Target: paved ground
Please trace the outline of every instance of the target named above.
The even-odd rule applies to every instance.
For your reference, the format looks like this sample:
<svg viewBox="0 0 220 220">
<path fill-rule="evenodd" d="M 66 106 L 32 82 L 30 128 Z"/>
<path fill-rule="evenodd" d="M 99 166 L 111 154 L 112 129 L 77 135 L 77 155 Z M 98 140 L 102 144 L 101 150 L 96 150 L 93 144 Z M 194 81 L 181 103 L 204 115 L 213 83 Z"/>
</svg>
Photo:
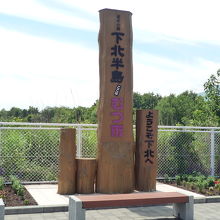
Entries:
<svg viewBox="0 0 220 220">
<path fill-rule="evenodd" d="M 34 198 L 38 204 L 39 205 L 67 205 L 69 202 L 68 196 L 65 196 L 57 194 L 57 185 L 55 184 L 42 184 L 40 185 L 27 185 L 25 186 Z M 201 198 L 199 199 L 205 198 L 205 196 L 191 192 L 175 187 L 165 184 L 157 182 L 156 189 L 161 192 L 179 192 L 188 195 L 193 195 L 195 199 L 196 198 Z"/>
<path fill-rule="evenodd" d="M 172 219 L 172 210 L 170 206 L 156 206 L 152 207 L 126 208 L 113 209 L 97 210 L 92 210 L 86 211 L 86 219 L 89 220 L 142 220 L 147 219 L 145 220 L 154 219 Z M 195 208 L 194 213 L 195 220 L 220 220 L 220 203 L 205 203 L 201 204 L 195 204 L 194 207 Z M 59 212 L 57 213 L 31 214 L 15 215 L 6 215 L 4 220 L 68 220 L 68 212 Z"/>
<path fill-rule="evenodd" d="M 113 209 L 97 210 L 92 210 L 86 211 L 86 219 L 89 220 L 134 220 L 138 219 L 140 220 L 147 219 L 145 220 L 154 219 L 174 219 L 172 216 L 172 207 L 168 206 L 155 206 L 151 207 L 124 208 Z M 57 185 L 50 184 L 42 185 L 31 185 L 25 186 L 38 203 L 40 205 L 46 206 L 53 205 L 67 205 L 69 201 L 67 196 L 57 195 Z M 220 220 L 220 203 L 203 203 L 201 204 L 194 204 L 195 215 L 195 220 Z M 9 215 L 5 215 L 5 220 L 68 220 L 68 212 L 56 212 L 54 213 L 31 214 Z M 189 195 L 193 195 L 194 198 L 201 199 L 205 198 L 205 196 L 197 194 L 161 183 L 157 183 L 157 191 L 168 192 L 180 192 Z"/>
</svg>

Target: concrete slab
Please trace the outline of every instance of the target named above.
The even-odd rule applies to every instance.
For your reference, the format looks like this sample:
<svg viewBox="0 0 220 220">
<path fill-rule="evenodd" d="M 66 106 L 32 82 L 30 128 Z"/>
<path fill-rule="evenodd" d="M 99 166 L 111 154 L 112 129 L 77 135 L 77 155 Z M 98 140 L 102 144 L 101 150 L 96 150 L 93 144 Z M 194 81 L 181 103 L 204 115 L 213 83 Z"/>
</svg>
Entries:
<svg viewBox="0 0 220 220">
<path fill-rule="evenodd" d="M 25 186 L 26 188 L 40 206 L 51 205 L 68 205 L 69 203 L 69 196 L 67 195 L 61 195 L 57 194 L 58 185 L 56 184 L 42 184 L 38 185 L 27 185 Z M 205 201 L 206 197 L 202 195 L 188 191 L 172 186 L 158 182 L 156 187 L 157 191 L 164 192 L 179 192 L 190 196 L 194 196 L 195 199 L 200 199 Z"/>
<path fill-rule="evenodd" d="M 58 185 L 56 184 L 42 184 L 38 185 L 25 185 L 25 187 L 33 197 L 38 204 L 39 205 L 43 206 L 46 205 L 68 205 L 69 203 L 69 196 L 67 195 L 61 195 L 57 194 Z"/>
<path fill-rule="evenodd" d="M 205 199 L 206 197 L 206 196 L 199 194 L 189 191 L 176 187 L 165 184 L 158 182 L 157 183 L 156 187 L 157 191 L 166 192 L 177 192 L 182 193 L 189 196 L 194 196 L 194 199 Z"/>
</svg>

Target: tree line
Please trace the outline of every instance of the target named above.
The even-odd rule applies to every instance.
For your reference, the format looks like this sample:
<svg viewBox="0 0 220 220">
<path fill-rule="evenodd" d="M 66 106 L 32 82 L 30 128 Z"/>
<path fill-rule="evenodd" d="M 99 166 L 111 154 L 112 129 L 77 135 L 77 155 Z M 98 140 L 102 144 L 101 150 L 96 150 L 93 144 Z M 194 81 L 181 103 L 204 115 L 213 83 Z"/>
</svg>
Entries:
<svg viewBox="0 0 220 220">
<path fill-rule="evenodd" d="M 204 85 L 204 94 L 197 94 L 192 91 L 185 91 L 178 95 L 172 94 L 162 97 L 161 95 L 152 93 L 146 93 L 142 94 L 135 92 L 133 94 L 133 112 L 134 124 L 135 122 L 135 115 L 136 109 L 155 109 L 159 110 L 159 125 L 172 125 L 195 126 L 220 126 L 220 70 L 218 70 L 216 74 L 211 75 L 210 77 Z M 0 121 L 27 122 L 36 122 L 59 123 L 97 123 L 97 116 L 98 100 L 90 107 L 83 107 L 81 106 L 73 108 L 63 107 L 47 107 L 40 111 L 38 108 L 30 106 L 28 109 L 21 109 L 13 106 L 10 110 L 0 109 Z"/>
</svg>

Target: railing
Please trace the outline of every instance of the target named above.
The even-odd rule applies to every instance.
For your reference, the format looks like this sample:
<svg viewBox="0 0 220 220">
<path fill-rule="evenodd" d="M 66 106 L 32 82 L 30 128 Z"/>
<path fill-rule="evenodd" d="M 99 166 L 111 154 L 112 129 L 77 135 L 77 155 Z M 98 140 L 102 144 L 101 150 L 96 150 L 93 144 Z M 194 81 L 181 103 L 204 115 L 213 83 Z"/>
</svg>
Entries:
<svg viewBox="0 0 220 220">
<path fill-rule="evenodd" d="M 96 157 L 97 149 L 97 139 L 96 135 L 97 125 L 85 124 L 75 124 L 39 123 L 26 123 L 0 122 L 0 174 L 7 178 L 11 175 L 17 175 L 22 181 L 52 181 L 57 179 L 58 169 L 59 140 L 60 128 L 67 127 L 72 127 L 76 128 L 77 134 L 77 157 Z M 180 173 L 191 173 L 194 171 L 207 175 L 219 175 L 220 171 L 220 127 L 188 127 L 166 126 L 159 126 L 158 139 L 158 177 L 162 177 L 166 174 L 173 177 Z"/>
</svg>

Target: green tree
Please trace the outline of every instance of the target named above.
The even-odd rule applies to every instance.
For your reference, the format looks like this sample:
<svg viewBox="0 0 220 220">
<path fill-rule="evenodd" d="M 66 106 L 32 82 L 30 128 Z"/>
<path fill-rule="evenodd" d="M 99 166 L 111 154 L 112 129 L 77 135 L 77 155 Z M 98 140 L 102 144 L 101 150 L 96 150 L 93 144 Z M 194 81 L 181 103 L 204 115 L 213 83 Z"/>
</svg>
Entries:
<svg viewBox="0 0 220 220">
<path fill-rule="evenodd" d="M 86 115 L 85 123 L 97 124 L 97 113 L 98 115 L 97 111 L 99 102 L 97 99 L 96 102 L 89 108 L 87 108 Z"/>
<path fill-rule="evenodd" d="M 170 95 L 161 99 L 158 104 L 156 108 L 157 109 L 159 110 L 159 123 L 162 125 L 182 125 L 186 126 L 187 125 L 192 125 L 194 124 L 194 120 L 193 116 L 197 116 L 197 121 L 198 119 L 198 115 L 204 115 L 203 111 L 204 110 L 200 107 L 205 105 L 205 102 L 203 98 L 195 93 L 191 91 L 186 91 L 176 96 L 176 95 L 172 94 Z"/>
<path fill-rule="evenodd" d="M 142 107 L 142 95 L 136 92 L 134 92 L 133 95 L 133 108 L 137 109 L 141 109 Z"/>
<path fill-rule="evenodd" d="M 35 114 L 35 115 L 39 113 L 39 112 L 38 108 L 31 106 L 29 106 L 28 113 L 29 114 Z"/>
<path fill-rule="evenodd" d="M 172 94 L 168 96 L 161 99 L 158 104 L 156 108 L 157 109 L 159 110 L 159 124 L 164 125 L 174 125 L 178 123 L 178 122 L 175 117 L 176 113 L 176 109 L 175 98 L 176 98 L 174 94 Z"/>
<path fill-rule="evenodd" d="M 24 109 L 22 111 L 22 118 L 26 118 L 28 115 L 28 110 Z"/>
<path fill-rule="evenodd" d="M 206 96 L 206 98 L 212 112 L 217 116 L 218 124 L 219 126 L 220 124 L 220 68 L 215 76 L 213 73 L 208 80 L 204 85 L 204 89 Z"/>
<path fill-rule="evenodd" d="M 176 107 L 176 115 L 175 115 L 177 122 L 178 123 L 182 125 L 186 125 L 190 124 L 187 122 L 191 119 L 192 119 L 193 112 L 197 109 L 197 101 L 198 95 L 195 93 L 191 91 L 186 91 L 180 94 L 181 95 L 176 96 L 175 109 Z"/>
<path fill-rule="evenodd" d="M 216 126 L 218 125 L 216 116 L 215 115 L 210 109 L 210 108 L 207 102 L 204 97 L 200 96 L 199 95 L 196 99 L 195 104 L 196 102 L 196 107 L 194 111 L 192 113 L 191 118 L 188 118 L 187 125 L 192 126 Z"/>
<path fill-rule="evenodd" d="M 16 118 L 22 117 L 22 110 L 21 109 L 16 107 L 12 107 L 8 113 L 8 116 L 11 117 L 18 117 Z"/>
<path fill-rule="evenodd" d="M 55 108 L 49 107 L 46 108 L 41 111 L 41 121 L 43 122 L 47 122 L 47 123 L 51 122 L 53 117 L 54 117 L 55 113 Z"/>
<path fill-rule="evenodd" d="M 8 111 L 4 109 L 3 108 L 0 112 L 0 120 L 3 121 L 7 121 L 8 119 Z"/>
<path fill-rule="evenodd" d="M 78 107 L 74 109 L 74 118 L 76 123 L 82 123 L 84 122 L 86 118 L 85 119 L 87 109 L 85 107 L 79 106 Z"/>
<path fill-rule="evenodd" d="M 57 123 L 73 123 L 73 112 L 70 108 L 64 107 L 54 107 L 54 115 L 52 119 L 51 118 L 52 122 Z"/>
<path fill-rule="evenodd" d="M 154 109 L 158 103 L 162 98 L 160 95 L 152 93 L 145 93 L 142 95 L 138 93 L 134 92 L 133 95 L 133 108 L 138 109 Z"/>
</svg>

